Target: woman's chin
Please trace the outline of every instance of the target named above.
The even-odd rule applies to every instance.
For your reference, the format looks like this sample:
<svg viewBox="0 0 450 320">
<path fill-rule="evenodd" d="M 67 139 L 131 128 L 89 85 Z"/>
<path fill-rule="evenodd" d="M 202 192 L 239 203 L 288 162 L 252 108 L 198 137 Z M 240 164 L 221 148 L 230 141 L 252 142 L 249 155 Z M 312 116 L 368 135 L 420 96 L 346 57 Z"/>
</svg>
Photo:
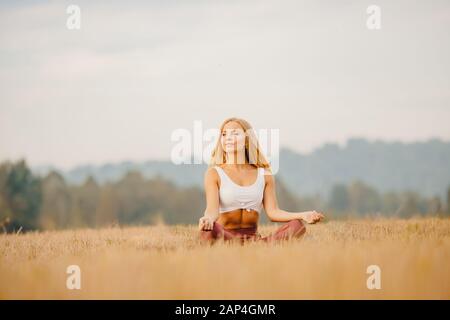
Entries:
<svg viewBox="0 0 450 320">
<path fill-rule="evenodd" d="M 235 153 L 235 148 L 230 146 L 231 147 L 226 147 L 224 148 L 224 152 L 228 154 L 229 155 L 231 155 Z"/>
</svg>

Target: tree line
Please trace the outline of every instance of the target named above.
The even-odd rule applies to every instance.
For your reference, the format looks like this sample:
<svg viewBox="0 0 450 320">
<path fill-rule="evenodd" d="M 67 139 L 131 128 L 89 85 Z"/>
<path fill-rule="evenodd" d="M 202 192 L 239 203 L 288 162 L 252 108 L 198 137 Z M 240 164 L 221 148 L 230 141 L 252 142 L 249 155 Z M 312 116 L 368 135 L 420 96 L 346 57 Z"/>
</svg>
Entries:
<svg viewBox="0 0 450 320">
<path fill-rule="evenodd" d="M 114 225 L 141 225 L 154 224 L 162 221 L 167 224 L 195 224 L 203 214 L 205 207 L 204 190 L 198 186 L 186 187 L 179 187 L 172 182 L 159 176 L 150 179 L 145 177 L 138 171 L 131 170 L 118 181 L 99 184 L 93 177 L 89 177 L 81 184 L 68 184 L 60 173 L 52 170 L 43 177 L 34 175 L 27 165 L 26 160 L 22 159 L 15 162 L 6 161 L 0 164 L 0 231 L 7 232 L 77 228 L 93 228 Z M 447 200 L 444 205 L 438 197 L 425 198 L 411 191 L 381 193 L 359 180 L 347 185 L 342 184 L 334 186 L 328 199 L 323 199 L 318 195 L 300 197 L 293 194 L 281 180 L 277 179 L 277 195 L 280 207 L 289 211 L 322 210 L 329 217 L 337 218 L 346 216 L 379 215 L 406 217 L 417 215 L 450 215 L 450 186 L 447 191 Z M 268 223 L 267 215 L 263 214 L 260 223 Z"/>
</svg>

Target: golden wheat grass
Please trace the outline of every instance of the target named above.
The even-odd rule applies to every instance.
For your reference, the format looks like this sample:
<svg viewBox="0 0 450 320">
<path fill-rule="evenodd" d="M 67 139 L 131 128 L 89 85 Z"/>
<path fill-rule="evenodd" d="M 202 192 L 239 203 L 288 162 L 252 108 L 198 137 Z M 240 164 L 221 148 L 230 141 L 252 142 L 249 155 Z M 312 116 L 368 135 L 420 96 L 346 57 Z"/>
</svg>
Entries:
<svg viewBox="0 0 450 320">
<path fill-rule="evenodd" d="M 0 299 L 228 299 L 450 299 L 450 218 L 418 218 L 407 220 L 379 218 L 329 222 L 307 226 L 307 233 L 303 239 L 273 245 L 262 243 L 249 243 L 244 245 L 219 242 L 212 246 L 202 245 L 198 239 L 196 226 L 155 226 L 39 232 L 15 235 L 0 235 Z M 67 270 L 68 265 L 78 265 L 81 269 L 81 290 L 70 290 L 66 288 Z M 369 276 L 366 272 L 368 265 L 378 265 L 381 269 L 381 290 L 369 290 L 365 282 Z M 259 231 L 264 235 L 275 230 L 277 224 L 259 226 Z"/>
</svg>

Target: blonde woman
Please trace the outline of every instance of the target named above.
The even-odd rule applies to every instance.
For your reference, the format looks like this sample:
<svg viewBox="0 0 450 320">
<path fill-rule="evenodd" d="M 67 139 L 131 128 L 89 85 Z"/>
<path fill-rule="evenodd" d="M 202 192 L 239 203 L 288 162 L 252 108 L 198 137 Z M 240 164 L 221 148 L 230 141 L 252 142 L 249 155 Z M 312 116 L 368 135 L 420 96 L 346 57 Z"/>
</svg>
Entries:
<svg viewBox="0 0 450 320">
<path fill-rule="evenodd" d="M 204 183 L 207 203 L 204 216 L 199 219 L 200 238 L 209 242 L 213 242 L 217 239 L 260 240 L 267 242 L 301 237 L 306 231 L 304 222 L 312 224 L 320 221 L 324 218 L 323 214 L 315 211 L 295 212 L 287 212 L 278 207 L 275 190 L 275 179 L 271 172 L 270 165 L 261 150 L 254 131 L 248 122 L 239 118 L 229 118 L 224 121 L 220 128 L 220 136 L 213 152 L 209 167 L 205 174 Z M 263 238 L 257 230 L 259 215 L 263 207 L 271 222 L 285 222 L 276 232 Z"/>
</svg>

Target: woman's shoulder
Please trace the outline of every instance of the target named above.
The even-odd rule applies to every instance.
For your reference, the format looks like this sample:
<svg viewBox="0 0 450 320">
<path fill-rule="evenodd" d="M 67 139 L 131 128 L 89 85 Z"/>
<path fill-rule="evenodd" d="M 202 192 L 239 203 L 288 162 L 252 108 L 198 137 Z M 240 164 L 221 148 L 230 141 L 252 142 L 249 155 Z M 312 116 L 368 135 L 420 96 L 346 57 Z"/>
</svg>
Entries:
<svg viewBox="0 0 450 320">
<path fill-rule="evenodd" d="M 216 168 L 218 166 L 210 166 L 206 169 L 205 174 L 205 178 L 217 178 L 218 176 L 218 172 Z"/>
<path fill-rule="evenodd" d="M 270 167 L 260 167 L 261 171 L 262 169 L 264 173 L 266 175 L 273 175 Z"/>
<path fill-rule="evenodd" d="M 270 183 L 274 181 L 274 177 L 270 167 L 261 167 L 260 170 L 262 170 L 264 174 L 264 178 L 266 183 Z"/>
</svg>

